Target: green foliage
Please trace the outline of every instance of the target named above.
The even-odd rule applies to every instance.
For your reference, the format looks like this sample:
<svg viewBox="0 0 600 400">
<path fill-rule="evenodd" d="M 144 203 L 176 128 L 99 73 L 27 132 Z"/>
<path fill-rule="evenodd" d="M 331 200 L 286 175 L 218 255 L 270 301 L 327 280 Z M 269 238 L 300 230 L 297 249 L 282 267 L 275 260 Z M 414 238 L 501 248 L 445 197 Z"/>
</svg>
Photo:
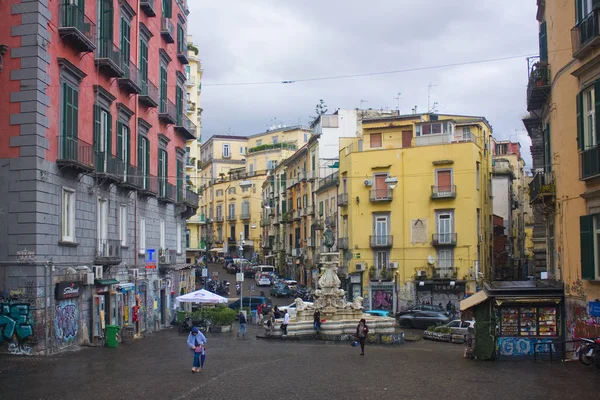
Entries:
<svg viewBox="0 0 600 400">
<path fill-rule="evenodd" d="M 193 51 L 197 57 L 199 50 L 197 47 L 192 44 L 188 44 L 187 47 L 187 48 L 189 51 Z"/>
<path fill-rule="evenodd" d="M 192 313 L 188 313 L 194 323 L 196 323 L 202 319 L 206 319 L 210 321 L 211 325 L 216 326 L 227 326 L 233 324 L 234 320 L 237 315 L 238 311 L 229 308 L 223 305 L 219 305 L 214 307 L 204 307 Z"/>
<path fill-rule="evenodd" d="M 450 334 L 451 332 L 451 328 L 447 327 L 437 326 L 438 327 L 434 327 L 434 332 L 445 334 Z M 429 328 L 428 329 L 429 331 Z"/>
<path fill-rule="evenodd" d="M 248 153 L 260 152 L 261 151 L 276 149 L 287 149 L 296 150 L 297 146 L 295 144 L 291 143 L 277 143 L 273 144 L 265 144 L 253 147 L 249 149 L 248 148 Z"/>
</svg>

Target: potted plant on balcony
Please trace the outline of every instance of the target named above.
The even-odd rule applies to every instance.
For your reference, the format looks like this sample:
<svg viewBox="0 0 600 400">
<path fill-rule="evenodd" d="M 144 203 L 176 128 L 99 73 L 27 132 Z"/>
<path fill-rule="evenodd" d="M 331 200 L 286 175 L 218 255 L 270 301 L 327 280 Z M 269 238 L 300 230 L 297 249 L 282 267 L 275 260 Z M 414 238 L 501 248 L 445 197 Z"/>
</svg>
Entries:
<svg viewBox="0 0 600 400">
<path fill-rule="evenodd" d="M 370 280 L 373 280 L 375 277 L 375 270 L 374 266 L 370 266 L 372 267 L 369 267 L 368 272 L 369 270 L 369 276 Z"/>
</svg>

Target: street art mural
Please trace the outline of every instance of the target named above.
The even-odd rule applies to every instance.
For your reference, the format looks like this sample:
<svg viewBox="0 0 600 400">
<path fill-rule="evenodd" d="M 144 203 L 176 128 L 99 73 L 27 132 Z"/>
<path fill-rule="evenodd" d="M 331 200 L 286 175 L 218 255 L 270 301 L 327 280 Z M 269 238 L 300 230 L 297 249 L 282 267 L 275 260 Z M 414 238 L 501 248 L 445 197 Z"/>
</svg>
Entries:
<svg viewBox="0 0 600 400">
<path fill-rule="evenodd" d="M 377 310 L 384 310 L 393 311 L 393 287 L 388 290 L 384 290 L 380 289 L 376 290 L 373 290 L 372 299 L 372 309 Z"/>
<path fill-rule="evenodd" d="M 499 337 L 497 340 L 497 353 L 502 356 L 533 356 L 537 345 L 537 351 L 540 353 L 551 351 L 556 351 L 554 345 L 551 340 L 547 339 L 526 338 L 516 337 Z M 545 343 L 545 345 L 540 345 L 536 343 Z"/>
<path fill-rule="evenodd" d="M 13 354 L 26 355 L 30 355 L 32 352 L 33 326 L 31 322 L 31 312 L 29 304 L 20 300 L 8 300 L 0 299 L 0 350 Z"/>
<path fill-rule="evenodd" d="M 54 324 L 54 329 L 55 339 L 58 345 L 62 347 L 77 343 L 77 336 L 79 329 L 79 308 L 76 300 L 68 299 L 58 302 L 55 307 Z"/>
</svg>

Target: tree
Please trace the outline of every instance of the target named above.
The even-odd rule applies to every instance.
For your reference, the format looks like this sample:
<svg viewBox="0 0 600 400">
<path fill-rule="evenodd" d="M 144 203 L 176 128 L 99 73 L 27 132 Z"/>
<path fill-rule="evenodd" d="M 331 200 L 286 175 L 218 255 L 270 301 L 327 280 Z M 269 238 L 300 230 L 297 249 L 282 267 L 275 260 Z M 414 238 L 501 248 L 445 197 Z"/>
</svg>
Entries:
<svg viewBox="0 0 600 400">
<path fill-rule="evenodd" d="M 313 116 L 309 117 L 310 121 L 310 125 L 311 125 L 322 115 L 326 114 L 328 110 L 327 105 L 323 99 L 320 99 L 318 103 L 316 104 L 315 109 L 316 116 Z"/>
</svg>

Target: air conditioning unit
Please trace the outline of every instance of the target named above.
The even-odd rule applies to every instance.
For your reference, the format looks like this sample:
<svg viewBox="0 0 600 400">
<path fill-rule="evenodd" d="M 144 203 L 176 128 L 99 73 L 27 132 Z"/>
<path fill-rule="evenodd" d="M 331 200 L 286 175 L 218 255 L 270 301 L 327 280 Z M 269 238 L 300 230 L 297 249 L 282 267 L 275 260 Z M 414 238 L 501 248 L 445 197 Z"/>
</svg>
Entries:
<svg viewBox="0 0 600 400">
<path fill-rule="evenodd" d="M 366 265 L 363 263 L 357 263 L 355 268 L 357 272 L 361 272 L 366 270 Z"/>
<path fill-rule="evenodd" d="M 373 181 L 368 179 L 366 180 L 364 180 L 364 186 L 367 187 L 371 187 L 373 185 Z"/>
<path fill-rule="evenodd" d="M 426 277 L 427 275 L 427 271 L 425 270 L 419 270 L 417 273 L 418 276 L 421 277 Z"/>
<path fill-rule="evenodd" d="M 139 270 L 136 268 L 132 269 L 130 269 L 129 272 L 132 278 L 133 279 L 137 279 L 139 275 Z"/>
<path fill-rule="evenodd" d="M 88 273 L 84 273 L 82 277 L 83 279 L 83 284 L 86 285 L 93 285 L 94 283 L 95 278 L 95 274 L 92 272 Z"/>
<path fill-rule="evenodd" d="M 99 280 L 102 279 L 103 279 L 103 267 L 101 266 L 93 266 L 93 270 L 94 278 Z"/>
<path fill-rule="evenodd" d="M 159 280 L 155 280 L 153 283 L 153 286 L 154 290 L 159 290 L 160 286 L 160 282 Z"/>
<path fill-rule="evenodd" d="M 391 262 L 389 266 L 390 269 L 397 269 L 398 267 L 398 263 L 396 262 Z"/>
</svg>

